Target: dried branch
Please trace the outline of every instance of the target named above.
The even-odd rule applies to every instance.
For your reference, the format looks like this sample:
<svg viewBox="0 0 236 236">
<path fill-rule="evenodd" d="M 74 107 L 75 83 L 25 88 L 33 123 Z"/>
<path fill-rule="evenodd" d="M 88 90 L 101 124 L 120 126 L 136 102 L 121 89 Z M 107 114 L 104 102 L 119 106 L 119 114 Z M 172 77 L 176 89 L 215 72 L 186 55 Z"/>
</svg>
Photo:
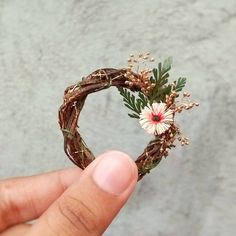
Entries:
<svg viewBox="0 0 236 236">
<path fill-rule="evenodd" d="M 77 124 L 79 116 L 83 108 L 85 100 L 89 94 L 102 90 L 107 89 L 112 86 L 127 88 L 133 91 L 140 91 L 140 88 L 135 85 L 130 85 L 125 83 L 127 79 L 125 75 L 127 73 L 127 69 L 120 69 L 107 68 L 101 69 L 95 71 L 86 77 L 82 79 L 82 81 L 77 84 L 70 86 L 65 90 L 63 103 L 59 110 L 59 124 L 64 137 L 64 149 L 66 154 L 73 163 L 83 169 L 87 167 L 95 158 L 93 154 L 86 145 L 77 129 Z M 139 180 L 161 161 L 161 158 L 165 155 L 160 151 L 161 145 L 158 138 L 150 142 L 143 152 L 135 162 L 136 162 L 139 172 Z M 133 76 L 137 79 L 139 75 L 132 72 Z"/>
</svg>

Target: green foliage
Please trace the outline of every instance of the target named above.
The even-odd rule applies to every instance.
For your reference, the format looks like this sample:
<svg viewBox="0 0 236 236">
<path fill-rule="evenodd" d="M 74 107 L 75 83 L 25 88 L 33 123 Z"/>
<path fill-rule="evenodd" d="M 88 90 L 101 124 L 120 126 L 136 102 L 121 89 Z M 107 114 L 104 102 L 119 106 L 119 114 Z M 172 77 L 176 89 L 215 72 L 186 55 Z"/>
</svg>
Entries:
<svg viewBox="0 0 236 236">
<path fill-rule="evenodd" d="M 141 112 L 144 107 L 155 102 L 160 103 L 160 102 L 164 102 L 166 98 L 166 95 L 169 95 L 173 90 L 177 92 L 177 93 L 181 91 L 184 87 L 186 83 L 186 78 L 184 78 L 180 77 L 176 82 L 175 80 L 172 84 L 168 84 L 169 74 L 170 69 L 171 71 L 172 63 L 172 59 L 173 58 L 169 57 L 162 63 L 158 63 L 158 67 L 153 69 L 152 71 L 152 75 L 150 78 L 151 83 L 155 83 L 155 86 L 151 92 L 146 96 L 141 92 L 138 93 L 138 98 L 127 89 L 120 87 L 118 89 L 120 93 L 123 97 L 124 105 L 132 111 L 132 113 L 128 114 L 131 118 L 136 118 L 138 119 Z"/>
<path fill-rule="evenodd" d="M 139 119 L 139 114 L 140 114 L 142 109 L 148 104 L 148 100 L 140 91 L 138 94 L 138 98 L 135 97 L 135 95 L 131 94 L 131 92 L 126 89 L 122 88 L 123 87 L 118 87 L 118 89 L 120 93 L 123 97 L 124 105 L 128 108 L 134 112 L 132 114 L 128 114 L 131 118 L 135 118 Z"/>
<path fill-rule="evenodd" d="M 175 87 L 175 91 L 178 92 L 183 91 L 181 90 L 185 87 L 186 83 L 186 78 L 181 78 L 181 77 L 176 81 L 178 82 L 174 81 Z"/>
<path fill-rule="evenodd" d="M 158 165 L 162 159 L 161 157 L 155 160 L 151 160 L 147 163 L 146 164 L 144 168 L 143 166 L 140 170 L 139 168 L 139 174 L 144 175 L 150 173 L 150 171 Z"/>
<path fill-rule="evenodd" d="M 169 74 L 168 72 L 170 71 L 172 63 L 172 58 L 170 57 L 166 59 L 163 64 L 161 63 L 158 64 L 158 68 L 154 68 L 152 72 L 153 72 L 153 75 L 150 79 L 153 84 L 154 81 L 155 85 L 155 86 L 151 92 L 149 93 L 148 98 L 151 104 L 154 102 L 159 102 L 164 100 L 166 95 L 170 93 L 171 91 L 171 85 L 166 85 L 168 82 Z"/>
</svg>

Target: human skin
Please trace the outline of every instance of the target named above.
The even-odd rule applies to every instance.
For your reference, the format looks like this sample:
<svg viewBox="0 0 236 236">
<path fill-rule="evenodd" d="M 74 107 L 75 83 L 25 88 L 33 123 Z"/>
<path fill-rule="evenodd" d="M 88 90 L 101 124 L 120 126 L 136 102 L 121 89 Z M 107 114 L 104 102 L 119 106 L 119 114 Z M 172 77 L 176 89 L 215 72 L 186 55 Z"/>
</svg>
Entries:
<svg viewBox="0 0 236 236">
<path fill-rule="evenodd" d="M 53 236 L 102 235 L 120 210 L 126 202 L 133 191 L 137 182 L 137 169 L 136 165 L 130 157 L 122 152 L 115 151 L 111 151 L 101 155 L 84 170 L 77 168 L 62 170 L 36 176 L 4 180 L 0 181 L 0 236 L 22 236 L 20 235 L 29 236 Z M 36 220 L 32 224 L 26 223 L 32 220 Z"/>
</svg>

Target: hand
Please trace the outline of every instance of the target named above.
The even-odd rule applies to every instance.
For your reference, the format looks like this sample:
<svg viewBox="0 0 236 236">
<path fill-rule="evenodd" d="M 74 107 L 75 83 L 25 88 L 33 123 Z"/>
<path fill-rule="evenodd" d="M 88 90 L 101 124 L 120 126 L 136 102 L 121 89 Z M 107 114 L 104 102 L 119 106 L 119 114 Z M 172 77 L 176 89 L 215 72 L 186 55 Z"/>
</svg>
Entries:
<svg viewBox="0 0 236 236">
<path fill-rule="evenodd" d="M 137 180 L 137 168 L 134 162 L 125 154 L 115 151 L 104 153 L 93 162 L 83 171 L 78 168 L 74 168 L 37 176 L 0 181 L 0 235 L 3 236 L 43 236 L 48 236 L 101 235 L 106 229 L 119 211 L 125 203 L 135 187 Z M 27 224 L 27 222 L 34 219 L 37 219 L 31 224 Z"/>
</svg>

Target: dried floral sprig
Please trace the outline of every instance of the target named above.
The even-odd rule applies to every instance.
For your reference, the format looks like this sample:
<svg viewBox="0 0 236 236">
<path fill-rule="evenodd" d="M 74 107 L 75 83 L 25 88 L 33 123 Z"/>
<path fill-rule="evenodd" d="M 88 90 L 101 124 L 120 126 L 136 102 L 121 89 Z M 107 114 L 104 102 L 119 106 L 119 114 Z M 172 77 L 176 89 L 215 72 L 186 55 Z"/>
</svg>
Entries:
<svg viewBox="0 0 236 236">
<path fill-rule="evenodd" d="M 148 63 L 152 63 L 156 60 L 150 57 L 150 53 L 141 53 L 136 56 L 131 54 L 128 60 L 128 67 L 124 69 L 119 69 L 107 68 L 97 70 L 86 77 L 78 83 L 67 88 L 64 94 L 64 100 L 62 105 L 59 110 L 59 122 L 64 138 L 64 150 L 68 157 L 77 165 L 83 169 L 92 162 L 95 158 L 83 140 L 79 132 L 77 122 L 87 96 L 92 93 L 114 86 L 117 87 L 123 99 L 125 106 L 133 112 L 127 114 L 132 118 L 139 119 L 140 125 L 149 133 L 154 135 L 154 139 L 150 141 L 144 151 L 135 162 L 136 162 L 139 172 L 139 180 L 148 173 L 156 166 L 158 165 L 163 157 L 167 157 L 170 149 L 175 146 L 174 142 L 177 140 L 183 145 L 189 145 L 188 138 L 184 137 L 181 132 L 175 121 L 175 117 L 176 113 L 180 113 L 184 110 L 188 110 L 199 104 L 190 100 L 190 93 L 184 92 L 180 100 L 180 94 L 186 83 L 186 78 L 181 78 L 169 84 L 169 72 L 172 66 L 172 58 L 168 58 L 162 63 L 158 63 L 158 67 L 150 70 L 147 66 Z"/>
<path fill-rule="evenodd" d="M 130 117 L 139 119 L 141 125 L 149 134 L 153 134 L 155 137 L 154 141 L 159 148 L 158 152 L 159 158 L 166 157 L 168 154 L 168 150 L 175 146 L 174 142 L 177 140 L 183 145 L 189 145 L 189 140 L 181 134 L 180 128 L 175 123 L 174 117 L 176 113 L 180 113 L 184 110 L 189 110 L 195 106 L 199 106 L 199 103 L 189 100 L 190 94 L 185 91 L 181 100 L 178 100 L 180 93 L 184 88 L 186 84 L 186 78 L 181 77 L 169 84 L 169 72 L 172 66 L 172 58 L 168 57 L 163 64 L 158 62 L 158 67 L 151 70 L 147 68 L 145 70 L 137 71 L 136 72 L 139 76 L 134 80 L 131 69 L 127 75 L 126 73 L 127 80 L 125 83 L 130 86 L 136 85 L 141 92 L 138 93 L 138 98 L 126 89 L 122 88 L 118 88 L 123 99 L 125 106 L 135 113 L 128 114 Z M 141 171 L 144 173 L 157 165 L 157 164 L 154 160 L 152 164 L 149 164 L 148 168 L 145 168 Z M 148 59 L 149 55 L 144 58 Z M 141 96 L 143 100 L 139 100 Z M 155 160 L 155 158 L 149 158 L 151 159 Z M 137 59 L 135 62 L 138 63 Z"/>
</svg>

